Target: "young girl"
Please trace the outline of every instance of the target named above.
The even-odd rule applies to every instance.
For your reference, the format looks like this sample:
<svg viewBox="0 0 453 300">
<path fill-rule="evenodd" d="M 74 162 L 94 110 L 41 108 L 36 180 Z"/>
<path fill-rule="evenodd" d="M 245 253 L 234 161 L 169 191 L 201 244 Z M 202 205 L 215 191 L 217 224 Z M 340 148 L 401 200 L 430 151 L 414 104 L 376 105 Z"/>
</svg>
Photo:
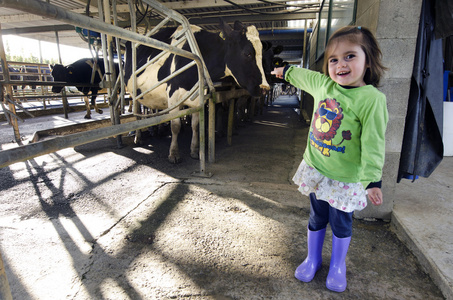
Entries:
<svg viewBox="0 0 453 300">
<path fill-rule="evenodd" d="M 330 38 L 325 50 L 323 70 L 326 75 L 306 69 L 289 66 L 274 69 L 272 73 L 314 96 L 315 103 L 308 143 L 301 163 L 292 180 L 298 185 L 301 193 L 309 196 L 311 205 L 307 234 L 308 256 L 295 271 L 295 277 L 302 282 L 310 282 L 321 267 L 322 259 L 322 249 L 327 225 L 329 222 L 333 233 L 331 261 L 326 283 L 327 288 L 333 291 L 342 292 L 346 289 L 346 267 L 345 260 L 352 233 L 352 222 L 353 210 L 363 210 L 367 204 L 366 193 L 373 205 L 382 205 L 381 179 L 385 153 L 385 134 L 388 117 L 385 95 L 378 91 L 377 87 L 385 69 L 381 62 L 381 52 L 374 37 L 370 31 L 362 27 L 347 26 L 336 31 Z"/>
</svg>

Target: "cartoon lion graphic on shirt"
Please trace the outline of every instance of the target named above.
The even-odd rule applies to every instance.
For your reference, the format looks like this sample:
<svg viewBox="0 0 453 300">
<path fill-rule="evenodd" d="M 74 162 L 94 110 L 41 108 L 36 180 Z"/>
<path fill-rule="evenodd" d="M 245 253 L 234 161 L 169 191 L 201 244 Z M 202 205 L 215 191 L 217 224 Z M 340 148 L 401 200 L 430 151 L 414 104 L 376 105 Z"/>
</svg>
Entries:
<svg viewBox="0 0 453 300">
<path fill-rule="evenodd" d="M 317 110 L 316 110 L 312 124 L 312 131 L 310 134 L 310 143 L 324 155 L 326 156 L 330 156 L 330 151 L 332 150 L 344 153 L 346 147 L 337 147 L 345 140 L 351 140 L 351 134 L 349 130 L 342 133 L 343 139 L 339 144 L 335 145 L 332 144 L 332 139 L 335 137 L 343 119 L 343 111 L 339 103 L 334 99 L 325 99 L 319 103 Z"/>
</svg>

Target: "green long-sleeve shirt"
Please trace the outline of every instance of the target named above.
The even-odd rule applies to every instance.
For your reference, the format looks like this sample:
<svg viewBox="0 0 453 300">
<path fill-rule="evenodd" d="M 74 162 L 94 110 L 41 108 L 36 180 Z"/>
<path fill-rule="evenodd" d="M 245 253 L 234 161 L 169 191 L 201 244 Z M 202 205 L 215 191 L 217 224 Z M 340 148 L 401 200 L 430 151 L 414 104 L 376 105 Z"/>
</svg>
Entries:
<svg viewBox="0 0 453 300">
<path fill-rule="evenodd" d="M 385 95 L 371 85 L 353 88 L 345 88 L 339 85 L 330 78 L 318 72 L 292 66 L 285 71 L 285 80 L 312 95 L 314 99 L 314 108 L 311 127 L 309 133 L 309 140 L 303 157 L 306 162 L 328 178 L 349 183 L 361 182 L 365 188 L 372 182 L 380 181 L 385 158 L 385 134 L 388 118 Z"/>
</svg>

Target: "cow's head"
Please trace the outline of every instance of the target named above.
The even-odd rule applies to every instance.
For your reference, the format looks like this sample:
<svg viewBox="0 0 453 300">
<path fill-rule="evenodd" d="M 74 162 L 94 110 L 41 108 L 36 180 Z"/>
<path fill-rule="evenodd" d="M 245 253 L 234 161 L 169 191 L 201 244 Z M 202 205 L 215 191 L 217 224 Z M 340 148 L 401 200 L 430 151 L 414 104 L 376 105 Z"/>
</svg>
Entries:
<svg viewBox="0 0 453 300">
<path fill-rule="evenodd" d="M 267 83 L 262 64 L 262 44 L 259 38 L 259 34 L 255 26 L 244 26 L 241 22 L 236 21 L 233 28 L 221 20 L 222 33 L 227 46 L 225 56 L 227 71 L 227 75 L 233 76 L 238 84 L 247 90 L 253 96 L 259 96 L 262 90 L 269 90 L 269 84 Z"/>
<path fill-rule="evenodd" d="M 274 61 L 279 58 L 274 56 L 280 54 L 283 50 L 283 46 L 279 45 L 275 47 L 273 47 L 272 43 L 268 41 L 264 41 L 262 42 L 263 48 L 263 69 L 265 73 L 268 84 L 269 82 L 270 84 L 273 79 L 271 73 L 274 69 Z"/>
<path fill-rule="evenodd" d="M 55 81 L 71 82 L 70 78 L 71 78 L 72 73 L 72 69 L 70 67 L 66 67 L 60 64 L 55 64 L 54 66 L 50 65 L 50 66 L 52 70 L 51 74 Z M 52 88 L 52 92 L 56 93 L 60 93 L 64 86 L 53 86 Z"/>
</svg>

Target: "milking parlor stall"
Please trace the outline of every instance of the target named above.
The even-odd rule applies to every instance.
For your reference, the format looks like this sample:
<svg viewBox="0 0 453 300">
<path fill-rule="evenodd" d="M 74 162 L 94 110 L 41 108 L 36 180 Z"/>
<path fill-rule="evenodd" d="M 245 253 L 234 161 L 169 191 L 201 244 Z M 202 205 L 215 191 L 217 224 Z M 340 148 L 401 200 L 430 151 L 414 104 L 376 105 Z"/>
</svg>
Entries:
<svg viewBox="0 0 453 300">
<path fill-rule="evenodd" d="M 55 0 L 0 0 L 1 117 L 0 144 L 0 229 L 0 299 L 329 299 L 335 296 L 320 278 L 307 286 L 294 279 L 294 269 L 303 259 L 309 210 L 308 198 L 301 195 L 291 180 L 304 151 L 312 107 L 303 92 L 270 74 L 275 67 L 291 64 L 306 67 L 318 63 L 311 55 L 322 41 L 312 40 L 318 20 L 330 10 L 328 20 L 338 19 L 342 25 L 354 24 L 358 1 L 333 1 L 332 9 L 322 1 L 251 1 Z M 414 257 L 389 229 L 388 222 L 356 220 L 354 226 L 357 244 L 352 247 L 347 295 L 365 299 L 384 298 L 443 299 L 442 294 Z M 58 64 L 8 61 L 3 41 L 5 35 L 15 35 L 55 43 L 59 50 Z M 60 45 L 89 49 L 89 57 L 62 64 Z M 372 263 L 360 254 L 370 251 L 380 260 Z M 370 281 L 377 282 L 386 289 L 370 289 Z M 325 278 L 328 268 L 323 267 L 319 273 Z M 360 275 L 357 269 L 370 268 Z"/>
</svg>

